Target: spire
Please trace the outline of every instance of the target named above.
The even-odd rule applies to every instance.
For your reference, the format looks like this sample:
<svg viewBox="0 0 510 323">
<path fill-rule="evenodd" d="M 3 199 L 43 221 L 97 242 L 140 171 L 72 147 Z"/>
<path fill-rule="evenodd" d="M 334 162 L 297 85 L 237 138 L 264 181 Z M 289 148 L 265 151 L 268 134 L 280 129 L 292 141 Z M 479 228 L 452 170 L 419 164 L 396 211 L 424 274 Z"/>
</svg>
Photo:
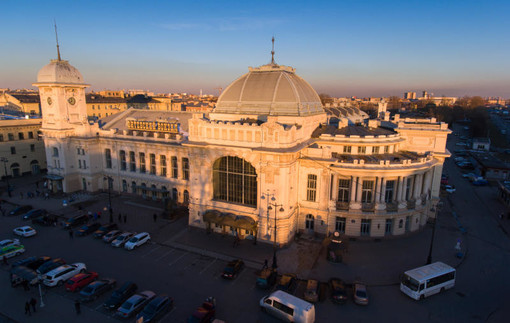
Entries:
<svg viewBox="0 0 510 323">
<path fill-rule="evenodd" d="M 275 51 L 274 50 L 274 35 L 272 38 L 272 47 L 271 56 L 272 54 L 271 64 L 276 65 L 274 58 Z"/>
<path fill-rule="evenodd" d="M 58 61 L 61 61 L 60 51 L 59 50 L 58 36 L 56 22 L 54 19 L 54 25 L 56 37 L 56 42 L 58 58 Z"/>
</svg>

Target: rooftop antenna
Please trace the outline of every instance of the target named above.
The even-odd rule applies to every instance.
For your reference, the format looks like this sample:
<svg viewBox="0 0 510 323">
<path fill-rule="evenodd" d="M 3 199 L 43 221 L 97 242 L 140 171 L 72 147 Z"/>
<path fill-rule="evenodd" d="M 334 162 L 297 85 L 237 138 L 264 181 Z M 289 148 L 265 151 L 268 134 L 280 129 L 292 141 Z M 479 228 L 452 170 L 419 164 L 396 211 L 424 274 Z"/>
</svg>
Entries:
<svg viewBox="0 0 510 323">
<path fill-rule="evenodd" d="M 58 36 L 56 22 L 54 19 L 54 24 L 56 39 L 57 52 L 58 56 L 58 61 L 61 61 L 60 51 L 59 50 Z"/>
<path fill-rule="evenodd" d="M 272 54 L 271 64 L 276 65 L 274 58 L 275 51 L 274 50 L 274 35 L 272 38 L 272 47 L 271 56 Z"/>
</svg>

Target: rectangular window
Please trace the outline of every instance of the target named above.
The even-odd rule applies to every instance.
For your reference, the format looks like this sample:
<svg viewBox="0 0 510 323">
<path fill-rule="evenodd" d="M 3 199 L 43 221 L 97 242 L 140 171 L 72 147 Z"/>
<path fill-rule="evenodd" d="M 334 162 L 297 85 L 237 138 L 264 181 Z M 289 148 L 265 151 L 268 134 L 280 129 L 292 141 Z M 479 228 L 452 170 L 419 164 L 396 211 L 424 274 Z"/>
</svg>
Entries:
<svg viewBox="0 0 510 323">
<path fill-rule="evenodd" d="M 4 141 L 4 137 L 3 134 L 0 134 L 0 142 L 3 142 Z"/>
<path fill-rule="evenodd" d="M 141 173 L 145 173 L 146 171 L 146 166 L 145 153 L 141 152 L 139 154 L 139 172 Z"/>
<path fill-rule="evenodd" d="M 81 151 L 79 147 L 77 147 L 77 155 L 80 155 L 81 153 Z"/>
<path fill-rule="evenodd" d="M 335 226 L 335 230 L 340 233 L 345 233 L 346 219 L 345 217 L 336 217 Z"/>
<path fill-rule="evenodd" d="M 16 147 L 13 146 L 10 148 L 11 152 L 12 155 L 16 154 Z"/>
<path fill-rule="evenodd" d="M 365 154 L 366 152 L 366 146 L 359 146 L 358 149 L 358 154 Z"/>
<path fill-rule="evenodd" d="M 167 167 L 166 156 L 164 155 L 160 155 L 160 164 L 161 174 L 159 175 L 166 177 L 167 173 Z"/>
<path fill-rule="evenodd" d="M 109 149 L 105 149 L 105 157 L 106 167 L 107 169 L 111 169 L 112 167 L 111 150 Z"/>
<path fill-rule="evenodd" d="M 361 202 L 364 203 L 372 203 L 373 195 L 374 181 L 369 181 L 365 180 L 362 184 L 362 193 Z"/>
<path fill-rule="evenodd" d="M 346 153 L 351 153 L 351 146 L 344 146 L 343 148 L 343 152 Z"/>
<path fill-rule="evenodd" d="M 393 202 L 394 190 L 395 185 L 395 181 L 393 180 L 389 181 L 386 182 L 385 199 L 384 197 L 385 203 L 389 203 Z"/>
<path fill-rule="evenodd" d="M 406 190 L 406 200 L 409 200 L 410 198 L 410 192 L 412 180 L 413 179 L 409 178 L 407 179 Z"/>
<path fill-rule="evenodd" d="M 12 133 L 8 133 L 8 137 L 9 141 L 13 141 L 14 139 L 14 135 Z"/>
<path fill-rule="evenodd" d="M 119 154 L 120 164 L 120 168 L 123 172 L 124 171 L 127 169 L 126 155 L 126 152 L 124 150 L 120 150 Z"/>
<path fill-rule="evenodd" d="M 35 152 L 35 145 L 33 144 L 30 145 L 30 150 L 31 152 Z"/>
<path fill-rule="evenodd" d="M 379 154 L 379 146 L 374 146 L 373 149 L 373 154 Z"/>
<path fill-rule="evenodd" d="M 177 157 L 173 156 L 171 158 L 172 177 L 173 178 L 177 178 L 178 176 L 178 172 Z"/>
<path fill-rule="evenodd" d="M 150 174 L 155 175 L 156 173 L 156 161 L 155 154 L 150 154 Z"/>
<path fill-rule="evenodd" d="M 384 146 L 384 152 L 385 154 L 389 153 L 389 146 Z"/>
<path fill-rule="evenodd" d="M 135 153 L 134 151 L 130 151 L 129 153 L 130 171 L 132 172 L 136 172 L 136 164 Z"/>
<path fill-rule="evenodd" d="M 392 234 L 393 224 L 393 219 L 386 219 L 385 226 L 385 235 L 390 235 Z"/>
<path fill-rule="evenodd" d="M 19 134 L 18 132 L 18 136 L 19 140 L 23 140 L 24 138 L 24 133 L 20 132 Z"/>
<path fill-rule="evenodd" d="M 34 135 L 32 131 L 29 131 L 28 134 L 28 138 L 30 139 L 34 139 Z"/>
<path fill-rule="evenodd" d="M 316 200 L 317 179 L 317 176 L 312 174 L 309 174 L 308 176 L 307 187 L 307 201 L 311 201 L 315 202 Z"/>
<path fill-rule="evenodd" d="M 361 227 L 360 231 L 362 236 L 368 236 L 370 235 L 371 219 L 362 219 L 361 222 Z"/>
<path fill-rule="evenodd" d="M 79 169 L 83 168 L 82 167 L 82 160 L 79 159 L 78 162 L 79 165 L 78 166 Z"/>
<path fill-rule="evenodd" d="M 86 160 L 83 160 L 83 168 L 86 169 L 87 168 L 86 164 Z"/>
<path fill-rule="evenodd" d="M 341 179 L 339 180 L 338 189 L 338 201 L 341 202 L 349 202 L 349 197 L 350 187 L 351 181 L 348 179 Z"/>
<path fill-rule="evenodd" d="M 189 180 L 189 159 L 187 158 L 182 158 L 182 167 L 183 179 L 185 180 Z"/>
</svg>

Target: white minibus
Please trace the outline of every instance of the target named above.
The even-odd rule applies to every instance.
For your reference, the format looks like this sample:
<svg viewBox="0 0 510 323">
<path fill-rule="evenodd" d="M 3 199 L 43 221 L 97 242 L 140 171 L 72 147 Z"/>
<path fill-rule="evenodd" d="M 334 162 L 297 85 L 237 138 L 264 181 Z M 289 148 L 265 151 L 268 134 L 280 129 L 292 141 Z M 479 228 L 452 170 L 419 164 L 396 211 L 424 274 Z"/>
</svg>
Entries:
<svg viewBox="0 0 510 323">
<path fill-rule="evenodd" d="M 288 322 L 305 323 L 313 323 L 315 320 L 315 309 L 314 305 L 292 295 L 280 290 L 278 290 L 267 296 L 263 297 L 260 301 L 260 306 L 262 310 L 280 319 Z"/>
<path fill-rule="evenodd" d="M 418 300 L 443 291 L 450 288 L 454 287 L 455 284 L 456 272 L 455 268 L 441 262 L 437 262 L 432 264 L 431 264 L 407 271 L 403 275 L 400 286 L 401 291 L 412 298 Z"/>
</svg>

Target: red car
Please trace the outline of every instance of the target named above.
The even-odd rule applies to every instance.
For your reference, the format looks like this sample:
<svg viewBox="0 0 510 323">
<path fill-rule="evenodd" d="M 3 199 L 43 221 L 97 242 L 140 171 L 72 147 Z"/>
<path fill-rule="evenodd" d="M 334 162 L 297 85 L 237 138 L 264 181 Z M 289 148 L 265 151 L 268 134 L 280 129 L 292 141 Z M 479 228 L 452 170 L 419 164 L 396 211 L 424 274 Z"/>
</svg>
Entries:
<svg viewBox="0 0 510 323">
<path fill-rule="evenodd" d="M 98 273 L 94 272 L 87 272 L 83 273 L 80 273 L 67 280 L 65 284 L 65 287 L 67 291 L 75 292 L 86 286 L 90 283 L 98 278 Z"/>
</svg>

